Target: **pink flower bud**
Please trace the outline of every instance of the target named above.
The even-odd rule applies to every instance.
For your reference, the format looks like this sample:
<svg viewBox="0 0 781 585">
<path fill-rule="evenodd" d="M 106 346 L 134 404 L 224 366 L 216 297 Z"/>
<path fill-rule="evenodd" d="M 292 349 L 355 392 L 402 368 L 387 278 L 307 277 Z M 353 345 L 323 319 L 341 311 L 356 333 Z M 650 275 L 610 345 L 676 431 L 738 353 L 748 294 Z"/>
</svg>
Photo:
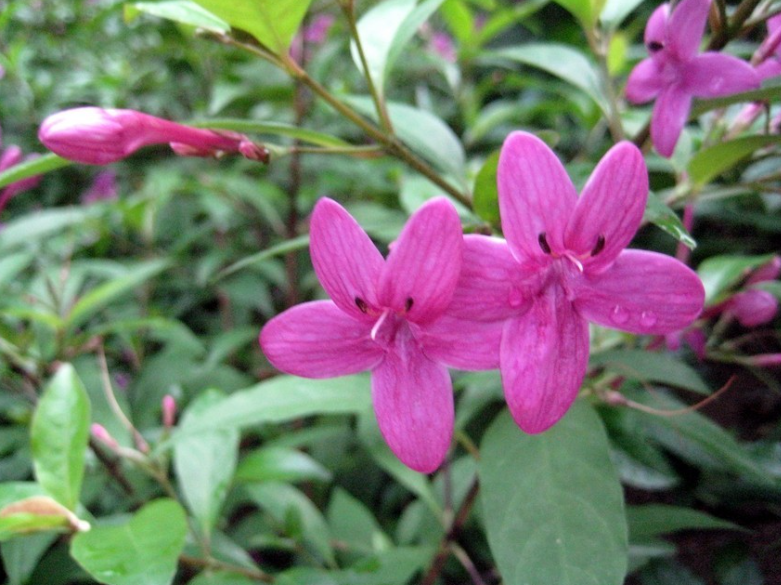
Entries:
<svg viewBox="0 0 781 585">
<path fill-rule="evenodd" d="M 104 171 L 97 175 L 89 189 L 82 194 L 81 201 L 84 204 L 91 204 L 100 201 L 116 199 L 117 195 L 116 174 L 112 171 Z"/>
<path fill-rule="evenodd" d="M 118 449 L 119 445 L 118 443 L 103 426 L 97 423 L 93 423 L 91 426 L 91 433 L 93 437 L 101 442 L 109 448 L 113 450 Z"/>
<path fill-rule="evenodd" d="M 781 274 L 781 256 L 774 256 L 771 260 L 754 271 L 747 281 L 748 285 L 774 280 Z"/>
<path fill-rule="evenodd" d="M 781 366 L 781 353 L 776 353 L 774 354 L 761 354 L 752 356 L 746 360 L 751 365 L 761 367 L 766 367 Z"/>
<path fill-rule="evenodd" d="M 750 289 L 737 294 L 729 301 L 729 309 L 743 326 L 748 327 L 753 327 L 767 323 L 773 319 L 778 309 L 778 301 L 772 294 L 766 291 L 754 289 Z"/>
<path fill-rule="evenodd" d="M 164 395 L 162 402 L 162 413 L 163 423 L 165 428 L 171 428 L 174 426 L 176 415 L 176 403 L 174 397 L 170 395 Z"/>
</svg>

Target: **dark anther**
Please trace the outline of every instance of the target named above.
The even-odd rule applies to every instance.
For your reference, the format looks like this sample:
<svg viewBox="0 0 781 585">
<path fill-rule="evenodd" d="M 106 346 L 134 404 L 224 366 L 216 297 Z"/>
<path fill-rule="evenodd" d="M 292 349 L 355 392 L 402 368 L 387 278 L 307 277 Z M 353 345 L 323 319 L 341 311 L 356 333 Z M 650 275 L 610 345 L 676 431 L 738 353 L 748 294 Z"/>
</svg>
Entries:
<svg viewBox="0 0 781 585">
<path fill-rule="evenodd" d="M 362 313 L 367 313 L 368 307 L 365 301 L 359 297 L 355 297 L 355 303 L 359 309 Z"/>
<path fill-rule="evenodd" d="M 538 241 L 541 248 L 544 253 L 550 255 L 551 253 L 551 249 L 547 241 L 545 232 L 539 233 Z"/>
<path fill-rule="evenodd" d="M 591 252 L 592 257 L 597 255 L 604 249 L 605 245 L 605 235 L 599 235 L 596 243 L 594 247 Z"/>
<path fill-rule="evenodd" d="M 658 52 L 664 48 L 664 44 L 658 41 L 650 41 L 647 46 L 649 51 L 652 53 Z"/>
<path fill-rule="evenodd" d="M 411 309 L 413 305 L 413 299 L 410 297 L 406 298 L 405 307 L 406 312 L 409 312 Z"/>
</svg>

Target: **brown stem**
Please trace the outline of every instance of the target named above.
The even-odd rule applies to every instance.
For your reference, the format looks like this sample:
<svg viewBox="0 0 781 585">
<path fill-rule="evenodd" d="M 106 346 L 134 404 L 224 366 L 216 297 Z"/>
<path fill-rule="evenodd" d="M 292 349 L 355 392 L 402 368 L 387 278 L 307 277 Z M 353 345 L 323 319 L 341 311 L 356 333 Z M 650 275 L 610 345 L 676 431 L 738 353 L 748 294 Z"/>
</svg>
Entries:
<svg viewBox="0 0 781 585">
<path fill-rule="evenodd" d="M 274 577 L 260 570 L 229 564 L 215 559 L 206 559 L 183 554 L 179 556 L 179 562 L 188 566 L 203 569 L 216 569 L 234 573 L 244 576 L 257 581 L 269 583 L 274 582 Z"/>
<path fill-rule="evenodd" d="M 121 487 L 128 496 L 135 496 L 135 491 L 132 485 L 124 475 L 120 466 L 116 460 L 111 458 L 105 454 L 99 445 L 96 439 L 89 437 L 89 446 L 103 466 L 105 467 L 109 474 Z"/>
</svg>

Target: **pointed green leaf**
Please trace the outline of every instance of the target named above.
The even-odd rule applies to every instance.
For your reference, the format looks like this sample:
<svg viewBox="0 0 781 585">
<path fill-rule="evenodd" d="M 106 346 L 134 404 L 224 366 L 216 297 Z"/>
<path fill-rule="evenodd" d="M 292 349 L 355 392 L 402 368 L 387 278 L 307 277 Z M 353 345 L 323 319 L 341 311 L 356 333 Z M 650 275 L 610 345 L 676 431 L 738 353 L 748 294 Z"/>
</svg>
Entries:
<svg viewBox="0 0 781 585">
<path fill-rule="evenodd" d="M 185 513 L 179 504 L 170 499 L 160 499 L 147 504 L 136 513 L 129 522 L 119 525 L 96 526 L 91 531 L 78 534 L 71 543 L 71 554 L 76 561 L 99 582 L 111 585 L 167 585 L 171 583 L 176 572 L 178 558 L 184 546 L 187 527 Z"/>
<path fill-rule="evenodd" d="M 278 54 L 286 52 L 309 7 L 312 0 L 194 0 L 201 6 L 233 27 L 246 31 L 255 37 L 259 42 Z"/>
<path fill-rule="evenodd" d="M 781 144 L 781 136 L 775 135 L 763 135 L 759 136 L 748 136 L 717 144 L 699 151 L 693 156 L 688 166 L 688 171 L 691 179 L 697 187 L 704 185 L 733 167 L 756 151 L 767 146 Z"/>
<path fill-rule="evenodd" d="M 762 88 L 734 94 L 726 96 L 704 100 L 696 100 L 692 108 L 691 117 L 697 117 L 704 113 L 712 110 L 725 108 L 733 104 L 764 101 L 776 101 L 781 100 L 781 82 L 777 76 L 775 79 L 766 80 L 763 84 Z M 614 0 L 620 2 L 624 0 Z"/>
<path fill-rule="evenodd" d="M 6 223 L 0 234 L 0 249 L 23 245 L 27 245 L 52 236 L 57 233 L 71 227 L 83 225 L 98 217 L 102 212 L 98 206 L 91 206 L 87 207 L 69 207 L 46 209 L 24 216 Z"/>
<path fill-rule="evenodd" d="M 696 242 L 688 232 L 677 214 L 671 209 L 653 192 L 649 192 L 646 210 L 644 216 L 644 221 L 649 221 L 681 242 L 689 248 L 693 250 L 696 246 Z"/>
<path fill-rule="evenodd" d="M 495 420 L 482 441 L 480 471 L 481 494 L 489 543 L 505 585 L 622 585 L 627 569 L 627 531 L 622 491 L 617 474 L 610 460 L 608 440 L 600 419 L 586 401 L 579 400 L 559 423 L 543 434 L 528 435 L 519 430 L 507 412 Z"/>
<path fill-rule="evenodd" d="M 496 226 L 500 225 L 500 219 L 498 199 L 497 176 L 497 171 L 500 151 L 494 151 L 486 160 L 477 175 L 473 193 L 473 203 L 475 212 L 483 219 Z"/>
<path fill-rule="evenodd" d="M 704 285 L 706 295 L 705 299 L 706 305 L 712 303 L 749 274 L 749 272 L 770 261 L 775 256 L 772 254 L 752 256 L 712 256 L 701 263 L 698 267 L 697 272 Z"/>
<path fill-rule="evenodd" d="M 4 187 L 10 184 L 36 175 L 40 175 L 72 164 L 72 162 L 50 153 L 18 164 L 11 167 L 0 173 L 0 188 Z"/>
<path fill-rule="evenodd" d="M 290 137 L 312 144 L 327 147 L 341 148 L 353 146 L 351 144 L 337 137 L 321 132 L 282 122 L 219 118 L 202 121 L 196 121 L 189 124 L 195 127 L 213 129 L 221 129 L 244 133 L 254 133 Z"/>
<path fill-rule="evenodd" d="M 85 453 L 89 437 L 90 405 L 86 390 L 71 364 L 63 364 L 49 383 L 38 403 L 31 425 L 31 442 L 35 474 L 38 481 L 45 491 L 66 508 L 74 510 L 78 502 L 84 473 Z"/>
<path fill-rule="evenodd" d="M 746 530 L 740 526 L 733 523 L 694 509 L 676 506 L 657 504 L 650 504 L 639 506 L 627 507 L 627 517 L 631 542 L 642 542 L 659 535 L 666 534 L 682 530 L 699 529 L 736 530 Z"/>
<path fill-rule="evenodd" d="M 235 481 L 241 482 L 283 481 L 291 483 L 303 481 L 330 481 L 332 474 L 324 467 L 310 456 L 300 451 L 294 449 L 278 447 L 263 447 L 248 454 L 241 460 L 235 475 Z"/>
<path fill-rule="evenodd" d="M 711 390 L 696 370 L 667 353 L 661 353 L 636 349 L 620 349 L 593 354 L 589 362 L 592 367 L 603 366 L 625 377 L 643 382 L 656 382 L 685 389 L 702 394 L 710 394 Z"/>
<path fill-rule="evenodd" d="M 230 25 L 190 0 L 170 0 L 159 2 L 137 2 L 124 4 L 124 18 L 128 23 L 143 13 L 191 26 L 218 33 L 227 33 L 230 29 Z"/>
</svg>

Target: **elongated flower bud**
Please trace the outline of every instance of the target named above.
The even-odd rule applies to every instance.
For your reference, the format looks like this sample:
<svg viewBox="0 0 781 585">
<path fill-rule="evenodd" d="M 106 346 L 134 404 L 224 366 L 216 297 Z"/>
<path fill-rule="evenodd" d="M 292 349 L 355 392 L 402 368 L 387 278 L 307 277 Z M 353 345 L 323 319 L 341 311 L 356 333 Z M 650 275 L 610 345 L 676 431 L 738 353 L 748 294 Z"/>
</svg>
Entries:
<svg viewBox="0 0 781 585">
<path fill-rule="evenodd" d="M 753 327 L 767 323 L 773 319 L 778 309 L 778 302 L 772 294 L 766 291 L 753 289 L 749 289 L 734 296 L 731 300 L 729 305 L 729 309 L 743 326 L 748 327 Z"/>
<path fill-rule="evenodd" d="M 174 426 L 176 415 L 176 403 L 174 397 L 168 394 L 163 397 L 162 404 L 162 414 L 163 424 L 165 428 L 171 428 Z"/>
<path fill-rule="evenodd" d="M 90 430 L 93 437 L 101 442 L 112 450 L 118 449 L 119 445 L 118 443 L 105 427 L 97 423 L 92 423 Z"/>
</svg>

